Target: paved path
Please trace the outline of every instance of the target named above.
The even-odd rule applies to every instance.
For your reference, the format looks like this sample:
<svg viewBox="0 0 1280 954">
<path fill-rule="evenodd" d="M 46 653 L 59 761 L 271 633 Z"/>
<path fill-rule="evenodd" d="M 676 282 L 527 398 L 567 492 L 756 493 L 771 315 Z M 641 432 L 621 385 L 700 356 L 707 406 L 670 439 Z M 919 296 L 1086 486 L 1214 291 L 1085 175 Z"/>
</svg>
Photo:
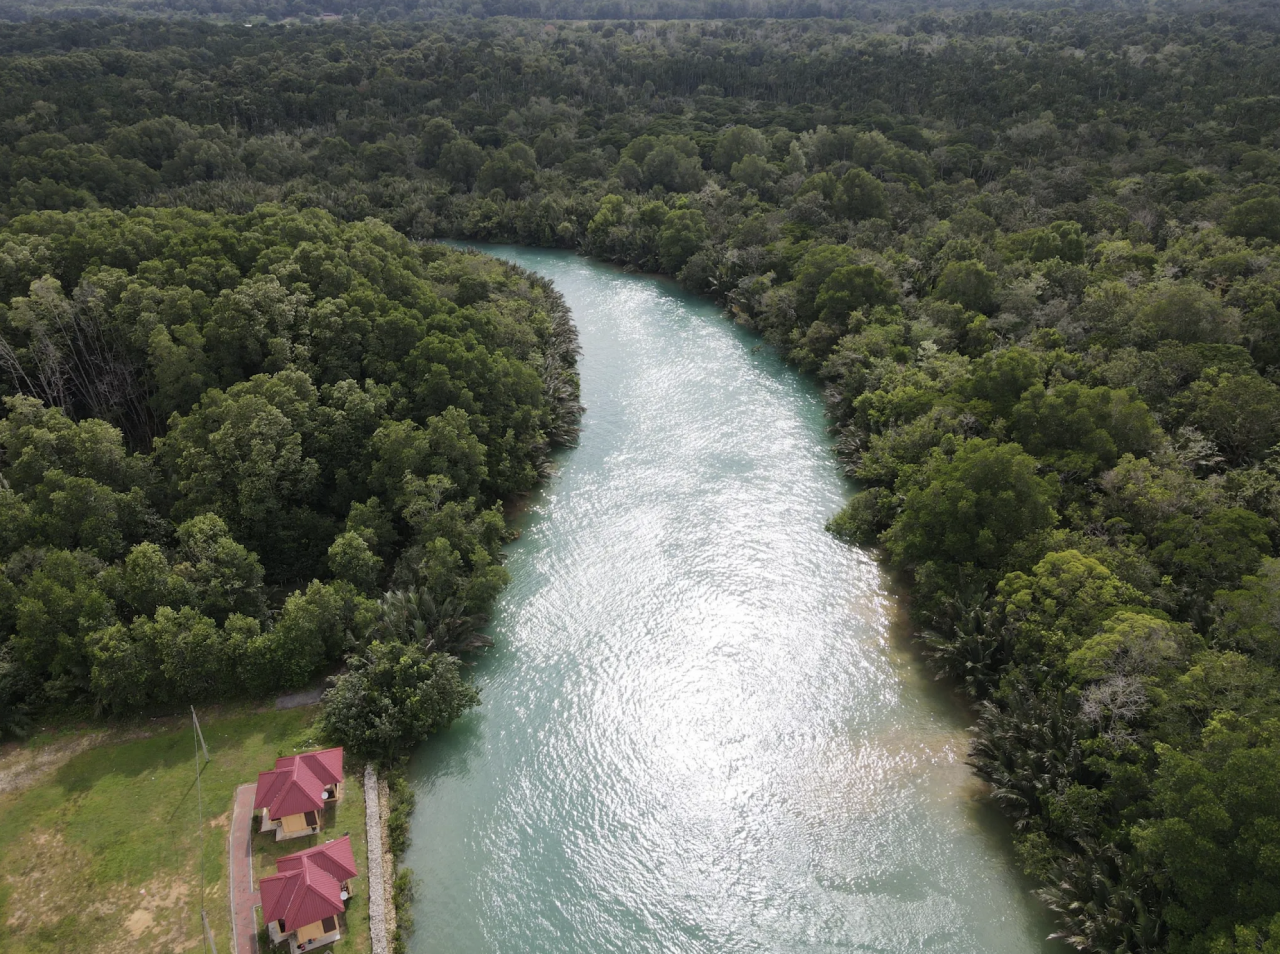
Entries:
<svg viewBox="0 0 1280 954">
<path fill-rule="evenodd" d="M 254 910 L 261 902 L 260 893 L 254 890 L 251 841 L 254 816 L 253 806 L 256 783 L 240 785 L 236 790 L 229 836 L 230 865 L 230 897 L 233 938 L 233 954 L 258 954 L 257 941 L 257 927 Z"/>
</svg>

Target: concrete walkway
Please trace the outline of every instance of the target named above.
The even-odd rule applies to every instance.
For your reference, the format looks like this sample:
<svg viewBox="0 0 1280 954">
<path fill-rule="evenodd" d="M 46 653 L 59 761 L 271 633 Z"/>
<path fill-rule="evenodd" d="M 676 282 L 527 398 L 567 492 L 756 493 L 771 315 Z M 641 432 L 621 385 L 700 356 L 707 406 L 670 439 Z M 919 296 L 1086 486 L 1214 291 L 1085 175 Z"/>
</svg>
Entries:
<svg viewBox="0 0 1280 954">
<path fill-rule="evenodd" d="M 257 926 L 254 910 L 261 902 L 260 893 L 254 889 L 253 880 L 252 849 L 253 807 L 256 783 L 243 784 L 236 789 L 229 837 L 230 904 L 233 939 L 233 954 L 258 954 Z"/>
</svg>

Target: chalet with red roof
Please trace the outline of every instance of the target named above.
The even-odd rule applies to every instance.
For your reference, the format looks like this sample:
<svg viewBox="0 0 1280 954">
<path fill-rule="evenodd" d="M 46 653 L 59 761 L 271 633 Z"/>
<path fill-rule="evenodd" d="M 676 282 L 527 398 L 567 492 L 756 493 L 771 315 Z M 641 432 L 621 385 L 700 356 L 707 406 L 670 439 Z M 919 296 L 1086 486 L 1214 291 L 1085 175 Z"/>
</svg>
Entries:
<svg viewBox="0 0 1280 954">
<path fill-rule="evenodd" d="M 325 807 L 338 801 L 342 795 L 343 775 L 343 751 L 341 746 L 277 759 L 275 770 L 260 773 L 255 794 L 254 809 L 262 811 L 261 832 L 275 831 L 276 841 L 318 833 Z"/>
<path fill-rule="evenodd" d="M 277 861 L 277 873 L 259 881 L 263 917 L 273 942 L 280 943 L 287 940 L 292 954 L 313 950 L 341 938 L 338 916 L 345 912 L 345 903 L 350 897 L 349 881 L 357 875 L 353 849 L 348 835 L 281 858 Z"/>
</svg>

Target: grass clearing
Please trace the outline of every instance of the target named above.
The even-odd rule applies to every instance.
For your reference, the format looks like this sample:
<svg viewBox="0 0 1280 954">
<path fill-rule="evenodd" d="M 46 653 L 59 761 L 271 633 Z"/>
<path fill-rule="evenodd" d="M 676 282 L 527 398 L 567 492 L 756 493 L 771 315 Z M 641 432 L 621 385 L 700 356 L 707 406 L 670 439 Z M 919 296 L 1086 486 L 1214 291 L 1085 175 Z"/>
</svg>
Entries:
<svg viewBox="0 0 1280 954">
<path fill-rule="evenodd" d="M 194 778 L 195 756 L 189 719 L 164 720 L 150 737 L 98 745 L 79 752 L 23 790 L 0 794 L 0 950 L 8 954 L 58 954 L 69 950 L 107 954 L 184 951 L 199 948 L 200 835 Z M 200 716 L 212 760 L 203 771 L 205 902 L 219 951 L 231 951 L 228 899 L 228 827 L 234 789 L 272 766 L 276 757 L 318 746 L 311 731 L 315 707 L 279 711 L 232 710 Z M 362 791 L 351 773 L 332 832 L 350 831 L 355 845 L 362 895 L 366 863 Z M 368 950 L 367 900 L 352 911 L 350 931 L 339 951 Z M 299 839 L 280 845 L 294 851 L 308 846 L 310 839 Z"/>
</svg>

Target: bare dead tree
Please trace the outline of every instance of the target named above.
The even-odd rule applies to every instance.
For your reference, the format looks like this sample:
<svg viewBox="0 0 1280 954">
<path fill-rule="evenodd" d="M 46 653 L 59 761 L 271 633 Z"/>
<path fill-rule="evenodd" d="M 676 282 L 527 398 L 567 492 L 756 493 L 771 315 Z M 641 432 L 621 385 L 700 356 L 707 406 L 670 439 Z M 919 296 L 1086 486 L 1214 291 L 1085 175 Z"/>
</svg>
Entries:
<svg viewBox="0 0 1280 954">
<path fill-rule="evenodd" d="M 36 387 L 27 374 L 17 350 L 6 335 L 0 332 L 0 367 L 9 377 L 15 390 L 21 393 L 32 395 L 36 395 Z"/>
<path fill-rule="evenodd" d="M 1149 707 L 1148 695 L 1142 680 L 1131 675 L 1120 674 L 1090 685 L 1082 692 L 1079 713 L 1083 721 L 1096 727 L 1104 737 L 1118 745 L 1131 743 L 1137 740 L 1137 733 L 1130 725 L 1139 720 Z"/>
<path fill-rule="evenodd" d="M 83 281 L 74 294 L 67 337 L 69 362 L 76 368 L 73 378 L 77 400 L 91 416 L 111 421 L 119 426 L 132 446 L 148 446 L 159 432 L 158 424 L 148 399 L 146 370 L 131 362 L 117 331 L 109 330 L 100 290 Z"/>
<path fill-rule="evenodd" d="M 88 416 L 106 420 L 120 427 L 131 447 L 148 447 L 160 429 L 148 398 L 147 371 L 128 357 L 128 349 L 110 325 L 100 290 L 84 281 L 69 300 L 58 290 L 36 283 L 26 304 L 12 311 L 6 328 L 0 328 L 0 370 L 8 377 L 13 388 L 63 410 L 74 421 Z"/>
<path fill-rule="evenodd" d="M 40 325 L 36 332 L 30 350 L 36 365 L 36 375 L 44 400 L 52 406 L 57 406 L 69 411 L 72 410 L 65 365 L 61 359 L 61 354 L 44 327 Z"/>
</svg>

